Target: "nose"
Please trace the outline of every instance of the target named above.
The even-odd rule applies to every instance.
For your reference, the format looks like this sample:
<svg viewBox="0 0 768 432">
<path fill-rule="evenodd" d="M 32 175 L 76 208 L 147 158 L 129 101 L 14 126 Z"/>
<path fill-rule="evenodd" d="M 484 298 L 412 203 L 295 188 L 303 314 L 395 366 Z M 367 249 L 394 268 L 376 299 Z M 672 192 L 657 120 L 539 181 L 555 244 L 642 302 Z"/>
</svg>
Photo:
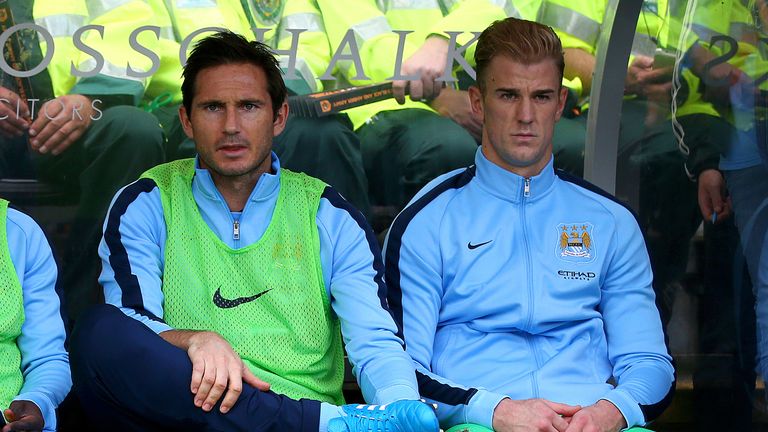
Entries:
<svg viewBox="0 0 768 432">
<path fill-rule="evenodd" d="M 518 120 L 520 123 L 529 124 L 533 122 L 533 101 L 529 98 L 522 98 L 519 106 L 518 115 Z"/>
<path fill-rule="evenodd" d="M 229 135 L 235 134 L 239 132 L 239 120 L 238 113 L 236 107 L 232 106 L 228 106 L 226 109 L 226 115 L 224 127 L 224 132 Z"/>
</svg>

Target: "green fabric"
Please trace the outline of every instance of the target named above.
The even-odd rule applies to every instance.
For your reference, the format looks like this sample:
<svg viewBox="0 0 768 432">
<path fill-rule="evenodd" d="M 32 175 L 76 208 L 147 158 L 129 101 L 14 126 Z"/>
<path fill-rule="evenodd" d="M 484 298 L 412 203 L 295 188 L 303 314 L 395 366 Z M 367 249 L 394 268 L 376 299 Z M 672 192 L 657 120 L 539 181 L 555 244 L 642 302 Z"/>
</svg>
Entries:
<svg viewBox="0 0 768 432">
<path fill-rule="evenodd" d="M 368 181 L 364 171 L 360 143 L 347 116 L 341 114 L 322 118 L 310 118 L 289 116 L 287 125 L 283 132 L 273 140 L 273 149 L 280 159 L 281 166 L 297 172 L 302 172 L 326 182 L 334 188 L 366 217 L 370 215 L 370 204 L 368 194 Z"/>
<path fill-rule="evenodd" d="M 369 122 L 358 129 L 366 175 L 369 180 L 369 188 L 372 205 L 402 207 L 428 182 L 440 175 L 457 168 L 466 167 L 473 163 L 477 144 L 471 135 L 461 126 L 449 119 L 431 111 L 416 109 L 381 111 Z"/>
<path fill-rule="evenodd" d="M 493 430 L 480 425 L 474 424 L 464 423 L 466 424 L 462 424 L 456 425 L 445 431 L 447 432 L 493 432 Z"/>
<path fill-rule="evenodd" d="M 17 339 L 20 335 L 25 316 L 24 315 L 22 289 L 11 260 L 9 248 L 7 242 L 6 226 L 8 201 L 0 199 L 0 284 L 3 294 L 0 298 L 0 409 L 8 408 L 12 400 L 19 392 L 23 383 L 23 377 L 21 371 L 21 354 L 17 344 Z"/>
<path fill-rule="evenodd" d="M 157 119 L 166 137 L 166 159 L 169 161 L 194 157 L 196 153 L 194 142 L 188 138 L 182 127 L 179 115 L 179 110 L 180 104 L 173 104 L 161 106 L 151 112 Z"/>
<path fill-rule="evenodd" d="M 272 390 L 296 399 L 307 398 L 338 404 L 344 403 L 341 389 L 344 375 L 343 351 L 339 319 L 333 318 L 320 264 L 320 242 L 315 220 L 320 198 L 326 185 L 317 179 L 284 169 L 280 173 L 280 190 L 271 221 L 261 239 L 243 248 L 233 249 L 220 240 L 203 219 L 192 194 L 191 183 L 194 176 L 194 159 L 185 159 L 157 166 L 143 176 L 153 179 L 160 189 L 167 233 L 163 278 L 164 318 L 173 328 L 216 331 L 228 341 L 255 375 L 270 383 Z"/>
<path fill-rule="evenodd" d="M 586 115 L 582 115 L 572 118 L 567 118 L 563 116 L 555 125 L 553 140 L 553 149 L 554 163 L 555 167 L 563 170 L 579 177 L 583 177 L 584 157 L 586 134 Z"/>
<path fill-rule="evenodd" d="M 144 95 L 144 86 L 140 82 L 127 79 L 116 78 L 103 75 L 98 75 L 81 79 L 69 92 L 69 94 L 82 94 L 102 101 L 102 108 L 120 105 L 124 105 L 137 106 L 141 101 Z"/>
</svg>

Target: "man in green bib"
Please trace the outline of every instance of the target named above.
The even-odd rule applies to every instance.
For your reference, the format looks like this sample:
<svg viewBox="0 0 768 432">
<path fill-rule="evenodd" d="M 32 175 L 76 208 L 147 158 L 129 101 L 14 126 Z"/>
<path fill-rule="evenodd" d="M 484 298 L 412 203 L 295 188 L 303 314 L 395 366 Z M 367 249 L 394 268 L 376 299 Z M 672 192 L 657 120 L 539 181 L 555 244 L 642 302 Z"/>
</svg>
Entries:
<svg viewBox="0 0 768 432">
<path fill-rule="evenodd" d="M 330 187 L 316 179 L 283 169 L 271 148 L 273 138 L 283 131 L 288 115 L 285 87 L 276 61 L 266 46 L 231 33 L 218 33 L 197 43 L 185 66 L 180 119 L 186 134 L 194 141 L 199 157 L 160 165 L 117 193 L 109 210 L 100 249 L 104 269 L 100 278 L 108 304 L 89 313 L 72 335 L 74 387 L 92 421 L 104 429 L 130 430 L 369 431 L 438 431 L 433 409 L 420 401 L 412 362 L 404 351 L 386 301 L 382 262 L 374 235 L 361 215 Z M 343 342 L 366 401 L 375 405 L 345 405 L 341 389 L 344 373 Z"/>
<path fill-rule="evenodd" d="M 0 199 L 0 383 L 0 430 L 5 431 L 57 431 L 56 409 L 70 390 L 71 380 L 67 353 L 64 348 L 65 331 L 60 312 L 60 302 L 55 290 L 57 270 L 50 247 L 41 229 L 29 216 L 10 208 L 7 201 Z"/>
</svg>

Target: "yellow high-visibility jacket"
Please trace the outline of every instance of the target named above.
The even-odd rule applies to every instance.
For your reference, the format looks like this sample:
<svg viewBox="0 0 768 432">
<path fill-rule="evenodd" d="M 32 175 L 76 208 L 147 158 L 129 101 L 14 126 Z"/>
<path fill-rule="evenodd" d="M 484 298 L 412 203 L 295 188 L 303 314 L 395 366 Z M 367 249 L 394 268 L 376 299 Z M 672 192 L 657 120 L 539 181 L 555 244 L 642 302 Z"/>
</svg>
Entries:
<svg viewBox="0 0 768 432">
<path fill-rule="evenodd" d="M 314 0 L 284 0 L 270 3 L 275 7 L 268 8 L 266 2 L 252 2 L 241 0 L 149 0 L 153 7 L 164 12 L 172 24 L 176 43 L 169 47 L 169 51 L 175 50 L 175 66 L 179 77 L 181 70 L 178 52 L 183 41 L 199 30 L 208 27 L 223 28 L 242 35 L 250 40 L 260 40 L 276 50 L 290 50 L 294 36 L 287 30 L 292 29 L 304 30 L 298 37 L 295 61 L 295 78 L 286 77 L 286 83 L 291 91 L 295 93 L 304 94 L 323 90 L 323 83 L 319 78 L 324 72 L 330 62 L 330 49 L 320 13 Z M 193 36 L 187 47 L 187 54 L 197 41 L 211 33 L 204 32 Z M 164 79 L 161 84 L 179 92 L 180 78 L 174 83 Z M 280 56 L 281 67 L 287 71 L 289 60 L 287 56 Z"/>
<path fill-rule="evenodd" d="M 359 51 L 363 72 L 369 79 L 356 79 L 359 72 L 352 61 L 342 60 L 337 63 L 336 75 L 344 84 L 361 85 L 389 81 L 395 74 L 395 61 L 400 37 L 392 30 L 409 30 L 414 32 L 407 36 L 402 58 L 403 62 L 418 49 L 428 34 L 432 26 L 442 19 L 443 13 L 437 0 L 318 0 L 329 41 L 334 52 L 338 49 L 348 31 L 352 32 Z M 346 111 L 356 129 L 380 111 L 414 108 L 432 110 L 427 104 L 408 100 L 403 106 L 392 100 L 388 100 L 352 109 Z"/>
<path fill-rule="evenodd" d="M 43 27 L 52 35 L 55 47 L 53 58 L 48 68 L 55 97 L 67 94 L 82 94 L 101 99 L 105 105 L 116 104 L 137 105 L 143 97 L 150 79 L 128 75 L 128 64 L 135 72 L 148 71 L 151 66 L 151 60 L 130 47 L 129 35 L 136 29 L 152 21 L 152 11 L 143 0 L 130 0 L 118 2 L 106 0 L 34 0 L 33 10 L 35 23 Z M 86 25 L 104 25 L 103 37 L 95 30 L 86 31 L 82 37 L 83 43 L 103 55 L 104 61 L 95 76 L 77 77 L 70 72 L 72 64 L 80 71 L 92 71 L 97 65 L 96 58 L 76 48 L 72 37 L 76 31 Z M 137 42 L 151 51 L 155 51 L 158 38 L 149 31 L 139 35 Z M 41 49 L 45 54 L 47 47 L 44 38 L 40 38 Z"/>
</svg>

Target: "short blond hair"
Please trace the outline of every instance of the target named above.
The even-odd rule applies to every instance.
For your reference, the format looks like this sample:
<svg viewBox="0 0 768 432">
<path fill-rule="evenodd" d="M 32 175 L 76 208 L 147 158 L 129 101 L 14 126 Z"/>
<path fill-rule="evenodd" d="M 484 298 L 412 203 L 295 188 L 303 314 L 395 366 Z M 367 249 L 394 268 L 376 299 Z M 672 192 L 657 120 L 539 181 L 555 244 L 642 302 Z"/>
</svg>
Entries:
<svg viewBox="0 0 768 432">
<path fill-rule="evenodd" d="M 551 27 L 535 22 L 510 17 L 503 20 L 496 21 L 483 31 L 478 40 L 475 55 L 477 85 L 483 90 L 486 69 L 494 57 L 501 55 L 507 56 L 516 62 L 527 64 L 533 64 L 548 59 L 554 60 L 559 71 L 560 81 L 562 81 L 564 69 L 564 54 L 560 40 Z"/>
</svg>

